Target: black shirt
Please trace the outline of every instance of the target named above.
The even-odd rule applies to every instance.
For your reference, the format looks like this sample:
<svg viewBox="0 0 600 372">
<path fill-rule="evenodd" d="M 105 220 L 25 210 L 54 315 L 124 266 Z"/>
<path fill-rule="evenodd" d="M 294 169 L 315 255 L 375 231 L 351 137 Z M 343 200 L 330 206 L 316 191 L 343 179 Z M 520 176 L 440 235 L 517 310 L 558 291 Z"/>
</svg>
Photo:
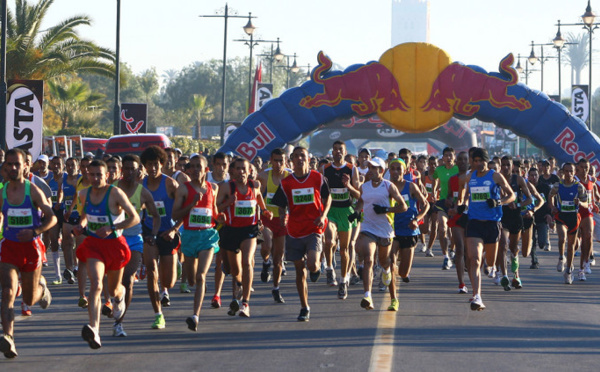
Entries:
<svg viewBox="0 0 600 372">
<path fill-rule="evenodd" d="M 551 214 L 551 208 L 548 199 L 551 188 L 551 186 L 541 181 L 541 176 L 540 180 L 536 186 L 536 189 L 541 196 L 543 197 L 544 201 L 543 205 L 534 213 L 534 219 L 536 222 L 544 220 L 546 215 Z"/>
</svg>

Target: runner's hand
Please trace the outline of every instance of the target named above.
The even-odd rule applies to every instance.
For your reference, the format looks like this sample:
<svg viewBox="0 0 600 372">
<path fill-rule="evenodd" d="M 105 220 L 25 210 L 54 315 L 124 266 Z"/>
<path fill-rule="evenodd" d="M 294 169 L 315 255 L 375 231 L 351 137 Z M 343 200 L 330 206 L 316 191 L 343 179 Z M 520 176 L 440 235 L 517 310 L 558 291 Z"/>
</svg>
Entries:
<svg viewBox="0 0 600 372">
<path fill-rule="evenodd" d="M 491 198 L 486 200 L 487 205 L 491 208 L 495 208 L 499 206 L 500 206 L 500 200 L 496 199 L 491 199 Z"/>
<path fill-rule="evenodd" d="M 380 205 L 374 204 L 373 206 L 373 210 L 374 210 L 376 214 L 385 214 L 389 213 L 389 207 L 382 206 Z"/>
</svg>

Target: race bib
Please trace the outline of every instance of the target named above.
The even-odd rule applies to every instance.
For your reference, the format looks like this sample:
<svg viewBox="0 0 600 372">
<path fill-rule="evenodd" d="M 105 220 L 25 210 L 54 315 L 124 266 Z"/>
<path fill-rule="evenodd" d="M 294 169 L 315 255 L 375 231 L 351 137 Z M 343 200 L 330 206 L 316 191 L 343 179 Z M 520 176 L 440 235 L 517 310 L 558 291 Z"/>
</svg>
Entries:
<svg viewBox="0 0 600 372">
<path fill-rule="evenodd" d="M 315 199 L 314 192 L 314 188 L 310 188 L 296 189 L 292 190 L 293 202 L 294 205 L 305 205 L 314 203 Z"/>
<path fill-rule="evenodd" d="M 471 201 L 474 202 L 485 202 L 486 200 L 491 198 L 490 190 L 490 186 L 480 186 L 478 187 L 471 187 Z"/>
<path fill-rule="evenodd" d="M 59 193 L 56 191 L 52 191 L 51 199 L 53 203 L 56 203 L 58 199 L 57 194 Z"/>
<path fill-rule="evenodd" d="M 87 222 L 87 227 L 90 232 L 94 233 L 101 228 L 105 226 L 110 226 L 110 222 L 108 216 L 99 216 L 88 214 L 87 216 L 88 224 Z"/>
<path fill-rule="evenodd" d="M 431 183 L 427 183 L 425 184 L 426 190 L 428 193 L 432 193 L 433 191 L 433 185 Z"/>
<path fill-rule="evenodd" d="M 407 205 L 409 205 L 409 194 L 402 194 L 402 196 Z"/>
<path fill-rule="evenodd" d="M 72 200 L 65 200 L 65 202 L 64 200 L 65 206 L 70 207 L 72 204 Z"/>
<path fill-rule="evenodd" d="M 155 205 L 161 218 L 167 216 L 166 211 L 165 205 L 163 201 L 155 201 Z"/>
<path fill-rule="evenodd" d="M 190 227 L 199 228 L 210 228 L 212 225 L 212 210 L 208 208 L 193 208 L 190 213 L 188 222 Z"/>
<path fill-rule="evenodd" d="M 266 204 L 269 206 L 276 207 L 276 206 L 272 204 L 272 200 L 275 194 L 276 193 L 268 192 L 267 191 L 266 200 Z"/>
<path fill-rule="evenodd" d="M 456 199 L 458 199 L 459 194 L 456 190 L 456 192 L 453 192 L 453 197 Z"/>
<path fill-rule="evenodd" d="M 8 208 L 7 218 L 8 218 L 7 224 L 9 228 L 24 228 L 33 226 L 33 221 L 32 210 L 28 208 Z"/>
<path fill-rule="evenodd" d="M 256 200 L 238 200 L 235 203 L 234 217 L 239 217 L 246 218 L 255 216 L 256 210 Z"/>
<path fill-rule="evenodd" d="M 349 200 L 349 192 L 347 188 L 331 188 L 330 191 L 332 197 L 332 201 L 344 201 Z"/>
<path fill-rule="evenodd" d="M 577 206 L 576 206 L 574 201 L 561 201 L 561 212 L 566 212 L 568 213 L 577 212 L 578 210 Z"/>
</svg>

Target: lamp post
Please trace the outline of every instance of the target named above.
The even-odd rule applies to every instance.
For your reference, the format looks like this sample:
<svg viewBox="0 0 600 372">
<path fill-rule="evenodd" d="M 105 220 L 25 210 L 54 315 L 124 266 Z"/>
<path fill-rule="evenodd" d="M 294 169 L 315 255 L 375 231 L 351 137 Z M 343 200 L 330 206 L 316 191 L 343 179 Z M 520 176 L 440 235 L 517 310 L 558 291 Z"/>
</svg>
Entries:
<svg viewBox="0 0 600 372">
<path fill-rule="evenodd" d="M 269 62 L 269 72 L 270 78 L 269 82 L 273 85 L 273 63 L 274 61 L 278 63 L 282 61 L 285 56 L 284 55 L 281 51 L 280 46 L 279 48 L 280 38 L 277 38 L 276 43 L 277 43 L 277 47 L 274 51 L 274 46 L 272 42 L 271 45 L 271 49 L 270 54 L 261 54 L 257 55 L 266 58 Z"/>
<path fill-rule="evenodd" d="M 292 55 L 285 55 L 286 59 L 286 65 L 284 66 L 275 66 L 277 67 L 286 68 L 286 89 L 289 89 L 290 81 L 289 82 L 290 71 L 293 73 L 297 73 L 300 69 L 300 68 L 297 64 L 297 56 L 295 52 L 292 57 Z M 293 57 L 293 62 L 291 66 L 290 64 L 290 58 Z"/>
<path fill-rule="evenodd" d="M 547 43 L 543 44 L 535 44 L 532 40 L 531 45 L 531 52 L 529 58 L 528 56 L 528 61 L 533 65 L 534 65 L 536 61 L 540 60 L 541 82 L 541 90 L 539 91 L 543 92 L 544 90 L 544 64 L 548 59 L 557 58 L 557 57 L 548 56 L 544 56 L 544 51 L 543 47 L 546 45 L 555 45 Z M 540 46 L 541 54 L 542 55 L 538 58 L 535 54 L 534 50 L 534 46 Z"/>
<path fill-rule="evenodd" d="M 228 19 L 231 18 L 246 18 L 246 16 L 239 16 L 234 14 L 230 14 L 228 5 L 226 2 L 224 10 L 224 14 L 220 15 L 201 15 L 198 17 L 209 18 L 224 18 L 224 32 L 223 55 L 222 78 L 222 86 L 221 109 L 221 116 L 220 139 L 220 145 L 222 146 L 224 142 L 225 118 L 225 108 L 226 86 L 226 68 L 227 46 L 227 41 Z"/>
<path fill-rule="evenodd" d="M 561 24 L 560 20 L 558 20 L 558 30 L 555 37 L 552 41 L 555 49 L 557 50 L 558 56 L 558 73 L 559 99 L 559 103 L 561 102 L 562 98 L 561 72 L 561 56 L 562 50 L 565 45 L 573 45 L 577 43 L 567 43 L 565 39 L 562 36 L 560 28 Z"/>
<path fill-rule="evenodd" d="M 527 62 L 531 63 L 528 58 L 525 63 L 525 68 L 522 67 L 520 61 L 520 54 L 518 54 L 518 62 L 515 68 L 515 70 L 519 73 L 523 74 L 525 77 L 525 85 L 528 85 L 528 77 L 531 72 L 537 71 L 539 70 L 529 70 L 529 65 Z M 527 156 L 528 151 L 527 146 L 528 148 L 528 142 L 525 138 L 524 149 L 524 155 Z M 519 140 L 520 142 L 520 138 L 519 136 Z"/>
<path fill-rule="evenodd" d="M 0 22 L 1 22 L 2 31 L 0 45 L 0 52 L 1 56 L 0 67 L 0 149 L 6 149 L 6 128 L 7 92 L 6 69 L 6 54 L 7 16 L 7 0 L 2 0 L 2 10 Z"/>
<path fill-rule="evenodd" d="M 585 12 L 581 17 L 582 19 L 582 23 L 568 24 L 561 24 L 564 26 L 581 26 L 589 32 L 588 38 L 589 44 L 588 58 L 589 74 L 588 98 L 589 104 L 589 114 L 588 118 L 589 122 L 588 126 L 589 130 L 592 130 L 592 119 L 593 115 L 592 106 L 593 101 L 592 76 L 592 41 L 593 31 L 599 26 L 595 22 L 596 14 L 592 10 L 590 0 L 588 2 Z"/>
<path fill-rule="evenodd" d="M 116 30 L 116 50 L 115 73 L 115 95 L 114 114 L 113 133 L 116 135 L 120 134 L 120 68 L 120 30 L 121 8 L 121 0 L 117 0 L 117 7 Z"/>
</svg>

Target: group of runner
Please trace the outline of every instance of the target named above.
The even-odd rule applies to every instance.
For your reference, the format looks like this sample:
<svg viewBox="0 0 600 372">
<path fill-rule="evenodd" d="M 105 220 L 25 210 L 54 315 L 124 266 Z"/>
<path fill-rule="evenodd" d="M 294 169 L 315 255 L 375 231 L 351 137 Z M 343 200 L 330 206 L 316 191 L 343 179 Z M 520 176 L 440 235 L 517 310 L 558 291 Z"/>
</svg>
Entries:
<svg viewBox="0 0 600 372">
<path fill-rule="evenodd" d="M 592 250 L 594 219 L 600 194 L 588 160 L 563 164 L 555 175 L 551 158 L 531 165 L 508 157 L 490 159 L 486 149 L 478 148 L 456 154 L 452 148 L 445 148 L 440 162 L 436 157 L 415 156 L 406 148 L 385 158 L 373 157 L 368 149 L 361 149 L 357 156 L 347 154 L 345 142 L 335 141 L 330 160 L 313 158 L 304 147 L 295 147 L 288 158 L 282 149 L 273 150 L 266 165 L 217 152 L 209 162 L 203 155 L 180 156 L 176 150 L 150 146 L 140 156 L 110 157 L 100 160 L 40 156 L 34 165 L 30 155 L 18 149 L 9 150 L 3 160 L 2 216 L 3 239 L 0 243 L 0 284 L 2 288 L 2 335 L 0 350 L 8 359 L 18 356 L 14 341 L 14 300 L 22 293 L 22 315 L 31 315 L 30 306 L 38 302 L 43 309 L 51 303 L 50 284 L 41 274 L 48 246 L 55 275 L 52 285 L 79 284 L 79 306 L 88 309 L 89 321 L 81 330 L 82 337 L 93 350 L 102 347 L 99 333 L 101 313 L 114 318 L 113 337 L 126 337 L 122 322 L 132 299 L 134 281 L 145 278 L 154 316 L 153 329 L 163 329 L 166 324 L 163 308 L 170 306 L 169 291 L 181 277 L 180 291 L 188 294 L 195 287 L 192 315 L 185 320 L 189 330 L 196 331 L 214 256 L 214 291 L 210 306 L 220 308 L 225 276 L 231 276 L 232 299 L 226 313 L 250 318 L 250 300 L 253 290 L 255 252 L 259 243 L 262 259 L 261 282 L 273 281 L 272 296 L 275 303 L 286 303 L 279 285 L 285 272 L 284 260 L 293 263 L 296 274 L 296 285 L 301 305 L 298 321 L 310 320 L 307 277 L 315 283 L 324 272 L 327 285 L 337 288 L 337 298 L 347 299 L 349 286 L 362 280 L 364 293 L 359 305 L 367 311 L 375 307 L 372 299 L 373 281 L 379 279 L 378 291 L 389 291 L 391 303 L 387 310 L 399 311 L 396 277 L 408 284 L 413 258 L 419 244 L 426 256 L 433 257 L 433 243 L 439 238 L 443 258 L 442 269 L 456 268 L 459 293 L 469 293 L 463 276 L 467 271 L 472 288 L 471 310 L 485 310 L 481 297 L 482 271 L 507 291 L 524 287 L 519 271 L 519 246 L 522 257 L 531 257 L 531 269 L 539 268 L 536 247 L 550 251 L 549 232 L 556 224 L 559 240 L 558 272 L 563 272 L 565 284 L 574 282 L 574 252 L 581 248 L 578 280 L 585 280 L 594 262 Z M 61 271 L 60 247 L 63 252 L 65 270 Z"/>
</svg>

